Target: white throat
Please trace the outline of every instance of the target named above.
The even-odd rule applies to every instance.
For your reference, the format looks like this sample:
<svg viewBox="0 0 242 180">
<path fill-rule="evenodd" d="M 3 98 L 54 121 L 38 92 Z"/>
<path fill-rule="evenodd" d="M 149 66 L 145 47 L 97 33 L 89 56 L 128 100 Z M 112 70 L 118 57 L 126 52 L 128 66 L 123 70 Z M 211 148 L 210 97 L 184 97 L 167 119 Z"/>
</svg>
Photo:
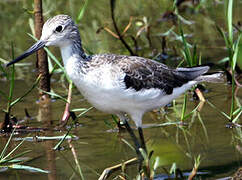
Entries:
<svg viewBox="0 0 242 180">
<path fill-rule="evenodd" d="M 75 55 L 75 53 L 74 52 L 71 44 L 67 44 L 67 45 L 60 46 L 61 54 L 64 65 L 66 68 L 68 61 L 70 61 Z"/>
</svg>

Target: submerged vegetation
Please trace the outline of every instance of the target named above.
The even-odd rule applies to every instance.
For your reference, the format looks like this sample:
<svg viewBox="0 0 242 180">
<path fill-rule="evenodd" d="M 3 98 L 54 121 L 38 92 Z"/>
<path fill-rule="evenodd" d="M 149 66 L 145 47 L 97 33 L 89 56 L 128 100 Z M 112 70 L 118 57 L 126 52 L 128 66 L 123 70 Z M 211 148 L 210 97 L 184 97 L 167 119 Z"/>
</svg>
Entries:
<svg viewBox="0 0 242 180">
<path fill-rule="evenodd" d="M 0 106 L 1 132 L 0 175 L 7 177 L 7 169 L 12 168 L 11 172 L 16 179 L 26 177 L 16 169 L 42 173 L 41 177 L 57 179 L 61 178 L 59 171 L 63 171 L 64 179 L 105 179 L 109 177 L 115 179 L 162 179 L 171 178 L 193 179 L 207 177 L 220 177 L 231 176 L 241 165 L 241 148 L 242 144 L 241 117 L 242 112 L 241 99 L 242 54 L 241 21 L 236 18 L 241 10 L 234 7 L 242 7 L 242 2 L 238 0 L 214 0 L 210 1 L 202 0 L 183 0 L 148 2 L 141 0 L 123 2 L 118 0 L 101 1 L 97 4 L 93 1 L 54 1 L 44 0 L 43 5 L 43 14 L 46 19 L 56 14 L 70 14 L 80 27 L 85 50 L 90 54 L 107 52 L 119 54 L 135 55 L 147 57 L 174 67 L 189 67 L 203 65 L 209 65 L 213 71 L 225 72 L 225 82 L 211 87 L 207 84 L 200 84 L 180 98 L 163 108 L 155 110 L 147 115 L 144 123 L 146 127 L 148 154 L 140 150 L 144 160 L 141 172 L 136 168 L 137 160 L 134 156 L 135 151 L 125 133 L 116 133 L 117 116 L 101 115 L 82 99 L 80 104 L 80 95 L 66 75 L 59 55 L 51 49 L 44 48 L 48 56 L 48 67 L 51 80 L 51 91 L 47 92 L 38 87 L 41 76 L 34 77 L 26 74 L 33 74 L 31 63 L 21 62 L 6 69 L 3 65 L 27 48 L 30 38 L 36 40 L 34 32 L 32 2 L 18 2 L 10 9 L 11 1 L 0 2 L 6 9 L 0 15 L 4 17 L 1 24 L 7 24 L 8 20 L 20 23 L 11 24 L 11 30 L 3 30 L 1 40 L 0 71 Z M 230 161 L 221 153 L 212 152 L 229 148 L 225 146 L 230 146 Z M 33 105 L 38 98 L 38 91 L 48 94 L 50 98 L 39 99 L 38 105 Z M 21 11 L 7 17 L 7 10 L 21 6 Z M 225 143 L 216 144 L 211 134 L 219 141 L 228 140 L 230 145 Z M 19 31 L 14 30 L 25 23 L 30 22 Z M 216 121 L 214 126 L 210 129 L 209 121 Z M 31 30 L 32 34 L 24 37 L 20 37 Z M 14 41 L 9 48 L 9 36 L 13 36 L 10 41 Z M 220 101 L 227 92 L 226 101 Z M 48 166 L 45 161 L 43 157 L 48 157 Z M 109 128 L 113 128 L 110 132 L 105 130 Z M 67 122 L 71 116 L 72 121 Z M 43 146 L 41 151 L 38 146 Z M 202 95 L 211 90 L 212 92 Z M 22 141 L 15 145 L 18 140 Z M 23 157 L 27 155 L 32 157 Z"/>
</svg>

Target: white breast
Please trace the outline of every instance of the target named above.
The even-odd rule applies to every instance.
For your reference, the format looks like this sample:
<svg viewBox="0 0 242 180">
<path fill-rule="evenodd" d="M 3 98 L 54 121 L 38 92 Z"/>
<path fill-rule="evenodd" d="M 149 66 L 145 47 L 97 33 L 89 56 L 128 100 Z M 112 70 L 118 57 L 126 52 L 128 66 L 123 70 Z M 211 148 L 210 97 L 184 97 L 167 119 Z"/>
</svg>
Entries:
<svg viewBox="0 0 242 180">
<path fill-rule="evenodd" d="M 113 67 L 109 64 L 105 64 L 89 71 L 85 74 L 81 73 L 80 69 L 78 70 L 74 59 L 71 64 L 69 61 L 65 67 L 68 74 L 71 79 L 80 91 L 85 98 L 95 107 L 100 110 L 106 112 L 116 114 L 120 112 L 125 112 L 131 115 L 135 114 L 142 115 L 146 112 L 156 108 L 164 106 L 193 86 L 197 81 L 191 81 L 184 85 L 180 87 L 173 89 L 173 93 L 169 95 L 165 94 L 163 90 L 153 88 L 149 89 L 145 89 L 138 91 L 131 88 L 127 89 L 123 80 L 125 76 L 125 74 L 117 68 Z"/>
</svg>

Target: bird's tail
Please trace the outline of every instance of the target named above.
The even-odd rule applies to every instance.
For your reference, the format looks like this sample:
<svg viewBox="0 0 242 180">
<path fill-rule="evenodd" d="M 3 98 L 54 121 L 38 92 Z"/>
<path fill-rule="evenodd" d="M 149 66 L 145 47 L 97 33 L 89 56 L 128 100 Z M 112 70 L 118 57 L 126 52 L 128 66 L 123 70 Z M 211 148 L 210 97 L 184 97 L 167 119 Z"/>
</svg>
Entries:
<svg viewBox="0 0 242 180">
<path fill-rule="evenodd" d="M 219 83 L 223 83 L 224 81 L 224 76 L 223 72 L 215 72 L 217 73 L 207 74 L 197 77 L 196 79 L 193 79 L 198 82 L 204 82 Z"/>
<path fill-rule="evenodd" d="M 209 69 L 209 66 L 198 66 L 200 67 L 183 68 L 177 68 L 177 70 L 180 74 L 181 72 L 184 77 L 189 80 L 193 80 L 199 82 L 203 82 L 203 81 L 207 82 L 220 83 L 224 82 L 223 74 L 222 72 L 218 72 L 209 74 L 206 74 Z"/>
<path fill-rule="evenodd" d="M 199 67 L 183 68 L 177 68 L 176 70 L 184 76 L 185 76 L 185 78 L 189 80 L 193 80 L 200 76 L 204 74 L 209 70 L 209 66 L 201 66 Z"/>
</svg>

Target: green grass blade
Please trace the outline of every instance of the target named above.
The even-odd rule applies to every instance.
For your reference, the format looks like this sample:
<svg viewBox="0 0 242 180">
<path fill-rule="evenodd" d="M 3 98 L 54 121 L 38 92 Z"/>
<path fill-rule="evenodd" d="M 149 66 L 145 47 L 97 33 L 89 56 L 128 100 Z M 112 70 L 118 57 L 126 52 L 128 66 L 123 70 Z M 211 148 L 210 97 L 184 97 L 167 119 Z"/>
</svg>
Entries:
<svg viewBox="0 0 242 180">
<path fill-rule="evenodd" d="M 50 172 L 46 170 L 42 170 L 42 169 L 29 166 L 23 165 L 14 164 L 7 167 L 10 167 L 8 168 L 17 169 L 26 170 L 32 172 L 46 173 L 50 173 Z"/>
<path fill-rule="evenodd" d="M 226 57 L 218 61 L 218 64 L 224 63 L 229 61 L 229 57 Z"/>
<path fill-rule="evenodd" d="M 223 38 L 225 42 L 226 47 L 229 47 L 229 43 L 225 33 L 223 30 L 224 29 L 221 29 L 217 24 L 216 27 L 218 31 L 221 35 Z"/>
<path fill-rule="evenodd" d="M 8 75 L 3 66 L 5 65 L 2 65 L 1 58 L 0 59 L 0 73 L 1 71 L 3 75 L 8 79 Z"/>
<path fill-rule="evenodd" d="M 228 115 L 224 112 L 220 110 L 214 105 L 209 101 L 207 99 L 207 103 L 213 108 L 223 115 L 228 119 L 230 120 L 231 119 L 229 115 Z"/>
<path fill-rule="evenodd" d="M 180 28 L 180 33 L 182 38 L 182 42 L 184 46 L 184 51 L 183 49 L 184 52 L 185 57 L 184 55 L 184 57 L 187 63 L 191 68 L 192 64 L 192 59 L 190 50 L 188 46 L 188 44 L 184 36 L 183 30 L 181 25 L 180 23 L 179 30 Z"/>
<path fill-rule="evenodd" d="M 9 113 L 11 108 L 11 103 L 13 95 L 14 84 L 15 80 L 15 66 L 13 63 L 11 70 L 11 75 L 10 86 L 8 100 L 7 108 L 7 112 Z M 13 58 L 14 60 L 14 55 Z"/>
<path fill-rule="evenodd" d="M 187 20 L 183 17 L 181 15 L 177 14 L 179 20 L 185 24 L 190 25 L 194 24 L 194 22 L 192 21 Z"/>
<path fill-rule="evenodd" d="M 62 136 L 36 136 L 30 137 L 18 138 L 14 138 L 15 141 L 21 141 L 19 140 L 23 141 L 21 140 L 30 141 L 37 141 L 35 140 L 39 141 L 52 140 L 59 140 L 64 138 L 67 139 L 77 139 L 77 136 L 73 135 L 67 135 L 69 136 L 64 135 Z"/>
<path fill-rule="evenodd" d="M 12 132 L 9 138 L 2 151 L 0 156 L 0 160 L 3 159 L 4 156 L 8 147 L 13 136 L 15 131 L 16 127 L 15 127 Z"/>
<path fill-rule="evenodd" d="M 89 109 L 87 108 L 75 108 L 77 109 L 75 109 L 70 110 L 74 112 L 85 111 Z"/>
<path fill-rule="evenodd" d="M 0 164 L 7 163 L 21 162 L 24 160 L 17 160 L 18 157 L 21 157 L 26 154 L 32 151 L 33 150 L 28 150 L 26 151 L 25 151 L 16 155 L 17 156 L 12 157 L 8 159 L 4 157 L 4 159 L 0 161 Z"/>
<path fill-rule="evenodd" d="M 228 1 L 227 14 L 227 19 L 228 33 L 228 37 L 230 45 L 232 45 L 233 41 L 233 29 L 232 22 L 232 18 L 233 14 L 232 16 L 233 10 L 233 0 L 226 0 Z"/>
<path fill-rule="evenodd" d="M 196 112 L 199 107 L 201 103 L 202 103 L 204 102 L 200 102 L 192 111 L 183 117 L 183 120 L 185 120 L 189 117 L 194 113 Z"/>
<path fill-rule="evenodd" d="M 181 121 L 183 121 L 185 116 L 186 109 L 187 103 L 187 93 L 185 93 L 184 98 L 183 107 L 182 108 Z"/>
<path fill-rule="evenodd" d="M 133 149 L 131 150 L 135 151 L 135 148 L 127 141 L 123 138 L 121 140 L 127 145 L 131 148 L 129 149 Z"/>
<path fill-rule="evenodd" d="M 92 109 L 94 108 L 92 107 L 91 107 L 87 109 L 81 113 L 77 116 L 78 118 L 83 115 L 85 114 Z"/>
<path fill-rule="evenodd" d="M 15 67 L 22 67 L 25 66 L 23 67 L 29 66 L 33 63 L 27 63 L 29 62 L 25 63 L 21 62 L 22 63 L 14 63 Z M 10 61 L 2 59 L 3 58 L 0 58 L 0 62 L 4 63 L 5 64 L 9 63 Z M 5 70 L 5 72 L 6 72 L 6 71 Z"/>
<path fill-rule="evenodd" d="M 242 110 L 241 110 L 238 115 L 234 118 L 232 122 L 234 123 L 238 121 L 240 116 L 241 116 L 242 112 Z"/>
<path fill-rule="evenodd" d="M 238 53 L 240 40 L 241 36 L 241 34 L 240 34 L 237 40 L 234 44 L 234 49 L 233 47 L 234 51 L 234 52 L 232 60 L 232 69 L 234 70 L 236 65 Z"/>
<path fill-rule="evenodd" d="M 235 115 L 241 112 L 239 111 L 242 111 L 242 107 L 240 107 L 232 113 L 234 114 L 232 115 Z"/>
<path fill-rule="evenodd" d="M 207 130 L 205 125 L 199 112 L 198 113 L 198 118 L 202 126 L 205 136 L 207 140 L 207 142 L 209 142 L 209 138 Z"/>
<path fill-rule="evenodd" d="M 4 97 L 6 99 L 8 99 L 8 95 L 4 92 L 0 90 L 0 95 Z"/>
<path fill-rule="evenodd" d="M 73 166 L 69 159 L 67 158 L 60 152 L 60 154 L 67 163 L 71 168 L 75 174 L 81 178 L 79 173 L 78 172 L 75 168 L 74 166 L 73 168 Z"/>
<path fill-rule="evenodd" d="M 53 61 L 54 59 L 54 61 L 63 71 L 64 73 L 65 71 L 65 69 L 64 68 L 59 61 L 54 55 L 54 54 L 49 51 L 48 48 L 44 47 L 46 48 L 44 48 L 48 55 Z"/>
<path fill-rule="evenodd" d="M 56 145 L 53 149 L 56 150 L 58 150 L 60 146 L 64 141 L 68 135 L 72 128 L 72 126 L 63 137 Z"/>
<path fill-rule="evenodd" d="M 9 152 L 5 157 L 1 158 L 0 163 L 3 163 L 1 162 L 6 160 L 4 159 L 6 159 L 10 156 L 23 144 L 24 140 L 23 140 L 13 149 L 11 149 L 13 150 Z"/>
<path fill-rule="evenodd" d="M 41 91 L 49 95 L 62 100 L 66 103 L 69 103 L 67 99 L 66 99 L 60 95 L 53 92 L 47 92 L 43 90 L 39 89 Z"/>
<path fill-rule="evenodd" d="M 198 60 L 197 55 L 197 48 L 196 43 L 193 48 L 193 53 L 192 62 L 192 66 L 194 66 L 198 65 L 198 61 L 196 60 Z"/>
<path fill-rule="evenodd" d="M 14 86 L 15 74 L 15 69 L 14 64 L 11 69 L 11 75 L 10 88 L 8 100 L 11 101 L 12 99 Z"/>
<path fill-rule="evenodd" d="M 30 89 L 23 95 L 12 102 L 10 103 L 10 107 L 12 107 L 17 103 L 23 99 L 25 97 L 38 85 L 40 78 L 40 76 L 39 76 L 34 83 Z"/>
<path fill-rule="evenodd" d="M 64 73 L 66 78 L 67 78 L 67 79 L 70 84 L 71 81 L 67 75 L 66 76 L 66 72 L 64 68 L 59 61 L 53 54 L 54 53 L 52 53 L 47 49 L 49 48 L 44 47 L 46 48 L 44 48 L 48 55 L 52 60 L 54 60 L 55 63 L 61 68 Z M 36 38 L 32 35 L 28 33 L 27 34 L 35 40 L 37 41 L 37 38 Z"/>
<path fill-rule="evenodd" d="M 85 0 L 84 6 L 82 7 L 81 8 L 79 12 L 79 14 L 76 20 L 77 25 L 78 23 L 81 19 L 82 19 L 85 12 L 87 8 L 88 2 L 88 0 Z"/>
</svg>

